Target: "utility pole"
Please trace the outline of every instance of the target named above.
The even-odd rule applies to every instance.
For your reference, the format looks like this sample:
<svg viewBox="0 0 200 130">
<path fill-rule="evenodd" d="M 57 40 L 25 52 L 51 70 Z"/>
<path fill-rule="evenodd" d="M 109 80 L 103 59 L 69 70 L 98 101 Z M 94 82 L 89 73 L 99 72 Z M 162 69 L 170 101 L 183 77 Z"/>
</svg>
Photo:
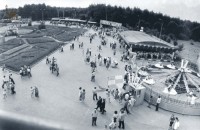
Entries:
<svg viewBox="0 0 200 130">
<path fill-rule="evenodd" d="M 107 19 L 107 4 L 106 6 L 106 21 Z"/>
<path fill-rule="evenodd" d="M 159 38 L 161 39 L 161 37 L 163 26 L 164 23 L 163 23 L 162 19 L 158 19 L 162 21 L 160 32 Z"/>
<path fill-rule="evenodd" d="M 65 9 L 63 9 L 63 18 L 64 20 L 65 13 Z"/>
<path fill-rule="evenodd" d="M 44 12 L 43 11 L 46 9 L 39 9 L 42 11 L 42 22 L 44 19 Z"/>
<path fill-rule="evenodd" d="M 57 15 L 59 19 L 59 9 L 57 7 Z"/>
</svg>

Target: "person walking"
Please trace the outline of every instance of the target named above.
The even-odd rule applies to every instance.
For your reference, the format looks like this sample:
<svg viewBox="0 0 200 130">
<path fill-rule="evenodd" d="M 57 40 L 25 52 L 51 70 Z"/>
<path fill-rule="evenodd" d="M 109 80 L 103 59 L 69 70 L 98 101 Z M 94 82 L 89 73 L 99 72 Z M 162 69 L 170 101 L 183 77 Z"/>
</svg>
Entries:
<svg viewBox="0 0 200 130">
<path fill-rule="evenodd" d="M 15 83 L 12 77 L 12 74 L 9 74 L 9 81 L 13 83 L 14 85 Z"/>
<path fill-rule="evenodd" d="M 104 113 L 105 111 L 106 113 L 105 106 L 105 101 L 106 103 L 105 99 L 103 99 L 100 107 L 100 111 L 103 115 Z"/>
<path fill-rule="evenodd" d="M 153 101 L 153 96 L 150 96 L 148 104 L 148 106 L 150 109 Z"/>
<path fill-rule="evenodd" d="M 93 100 L 98 100 L 97 95 L 97 90 L 95 86 L 93 90 L 92 89 L 93 95 Z"/>
<path fill-rule="evenodd" d="M 156 110 L 154 111 L 158 111 L 159 107 L 159 104 L 161 103 L 161 99 L 160 95 L 157 99 L 156 104 Z"/>
<path fill-rule="evenodd" d="M 96 108 L 95 108 L 92 113 L 92 126 L 98 126 L 96 124 L 98 113 Z"/>
<path fill-rule="evenodd" d="M 125 113 L 123 109 L 122 109 L 119 114 L 119 119 L 118 117 L 119 124 L 118 128 L 126 129 L 125 128 L 124 121 L 125 117 Z"/>
<path fill-rule="evenodd" d="M 99 95 L 99 100 L 97 101 L 97 105 L 96 109 L 98 110 L 98 108 L 101 108 L 102 103 L 102 99 Z"/>
<path fill-rule="evenodd" d="M 176 117 L 175 120 L 173 130 L 178 130 L 179 126 L 180 126 L 180 123 L 178 117 Z"/>
</svg>

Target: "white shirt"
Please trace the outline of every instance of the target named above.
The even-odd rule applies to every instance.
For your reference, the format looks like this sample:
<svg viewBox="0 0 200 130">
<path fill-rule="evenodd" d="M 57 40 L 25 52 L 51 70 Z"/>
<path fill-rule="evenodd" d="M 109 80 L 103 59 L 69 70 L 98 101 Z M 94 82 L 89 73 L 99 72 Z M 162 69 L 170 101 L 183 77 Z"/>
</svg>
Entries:
<svg viewBox="0 0 200 130">
<path fill-rule="evenodd" d="M 161 98 L 158 98 L 157 101 L 158 104 L 162 103 L 161 102 Z"/>
<path fill-rule="evenodd" d="M 179 121 L 175 121 L 174 126 L 174 130 L 177 130 L 178 129 L 180 125 Z"/>
</svg>

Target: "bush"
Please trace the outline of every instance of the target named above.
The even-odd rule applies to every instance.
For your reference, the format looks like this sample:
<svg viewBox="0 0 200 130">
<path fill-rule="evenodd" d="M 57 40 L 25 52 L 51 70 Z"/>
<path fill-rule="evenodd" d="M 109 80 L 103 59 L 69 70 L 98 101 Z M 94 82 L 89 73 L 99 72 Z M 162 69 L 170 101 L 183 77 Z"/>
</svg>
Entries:
<svg viewBox="0 0 200 130">
<path fill-rule="evenodd" d="M 46 29 L 46 27 L 44 23 L 41 23 L 38 27 L 39 30 L 44 29 Z"/>
<path fill-rule="evenodd" d="M 174 46 L 177 46 L 178 44 L 178 42 L 176 41 L 174 41 Z"/>
<path fill-rule="evenodd" d="M 179 44 L 178 47 L 178 51 L 182 51 L 184 46 L 183 44 Z"/>
<path fill-rule="evenodd" d="M 30 22 L 29 21 L 28 26 L 32 26 L 32 22 Z"/>
<path fill-rule="evenodd" d="M 171 41 L 172 40 L 168 37 L 166 40 L 166 42 L 170 43 Z"/>
</svg>

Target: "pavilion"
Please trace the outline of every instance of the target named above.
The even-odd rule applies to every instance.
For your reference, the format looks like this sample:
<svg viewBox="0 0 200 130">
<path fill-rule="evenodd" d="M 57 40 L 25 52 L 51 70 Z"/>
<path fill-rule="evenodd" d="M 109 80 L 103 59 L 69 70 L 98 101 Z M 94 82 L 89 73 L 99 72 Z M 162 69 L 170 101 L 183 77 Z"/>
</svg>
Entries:
<svg viewBox="0 0 200 130">
<path fill-rule="evenodd" d="M 177 47 L 176 47 L 172 44 L 166 42 L 154 36 L 149 35 L 141 31 L 124 31 L 119 34 L 119 35 L 124 42 L 129 46 L 132 47 L 132 51 L 137 51 L 154 52 L 161 52 L 170 53 L 175 51 L 176 49 L 177 51 Z"/>
</svg>

